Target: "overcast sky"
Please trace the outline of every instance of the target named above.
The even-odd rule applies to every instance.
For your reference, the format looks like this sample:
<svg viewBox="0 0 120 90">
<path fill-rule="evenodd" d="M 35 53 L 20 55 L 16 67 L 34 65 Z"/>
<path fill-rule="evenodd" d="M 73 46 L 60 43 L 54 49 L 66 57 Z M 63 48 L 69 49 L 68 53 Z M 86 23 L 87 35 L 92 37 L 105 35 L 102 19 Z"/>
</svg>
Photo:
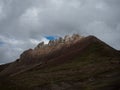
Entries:
<svg viewBox="0 0 120 90">
<path fill-rule="evenodd" d="M 120 0 L 0 0 L 0 63 L 5 63 L 10 62 L 16 60 L 23 51 L 29 48 L 32 48 L 36 46 L 40 41 L 45 41 L 47 44 L 48 40 L 44 37 L 49 36 L 63 36 L 67 34 L 78 33 L 84 36 L 89 35 L 94 35 L 96 36 L 107 43 L 113 47 L 117 49 L 120 49 Z"/>
</svg>

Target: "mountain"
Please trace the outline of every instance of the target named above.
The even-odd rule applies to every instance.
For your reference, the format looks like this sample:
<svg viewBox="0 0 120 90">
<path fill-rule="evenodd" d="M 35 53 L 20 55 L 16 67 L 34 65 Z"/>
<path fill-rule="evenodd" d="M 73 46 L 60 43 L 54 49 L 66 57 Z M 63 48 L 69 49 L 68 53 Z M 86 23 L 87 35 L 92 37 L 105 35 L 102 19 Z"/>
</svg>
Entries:
<svg viewBox="0 0 120 90">
<path fill-rule="evenodd" d="M 48 44 L 44 44 L 44 42 L 39 43 L 34 49 L 30 49 L 23 52 L 20 56 L 20 58 L 13 62 L 8 64 L 2 65 L 0 67 L 0 90 L 120 90 L 120 52 L 111 47 L 105 43 L 94 36 L 90 36 L 86 37 L 80 36 L 78 34 L 74 34 L 71 36 L 68 35 L 63 38 L 60 38 L 56 40 L 49 41 L 49 43 Z"/>
</svg>

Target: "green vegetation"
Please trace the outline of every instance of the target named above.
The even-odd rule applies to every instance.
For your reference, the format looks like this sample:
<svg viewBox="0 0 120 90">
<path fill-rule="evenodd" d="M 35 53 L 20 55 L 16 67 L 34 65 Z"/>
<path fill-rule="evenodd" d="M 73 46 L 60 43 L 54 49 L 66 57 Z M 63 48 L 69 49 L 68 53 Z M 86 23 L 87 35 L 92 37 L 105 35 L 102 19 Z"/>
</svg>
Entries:
<svg viewBox="0 0 120 90">
<path fill-rule="evenodd" d="M 23 87 L 31 88 L 34 87 L 46 85 L 50 85 L 53 84 L 58 85 L 62 82 L 67 83 L 80 83 L 81 81 L 81 88 L 84 90 L 101 90 L 102 87 L 102 90 L 107 90 L 105 89 L 110 87 L 113 88 L 117 87 L 113 84 L 119 84 L 120 82 L 120 68 L 118 63 L 117 63 L 113 63 L 111 62 L 115 60 L 113 59 L 116 59 L 116 62 L 120 59 L 118 58 L 119 59 L 114 58 L 108 57 L 97 58 L 81 57 L 77 57 L 77 58 L 73 60 L 74 61 L 62 65 L 56 66 L 47 67 L 43 69 L 35 70 L 35 69 L 31 71 L 26 72 L 18 75 L 14 77 L 13 78 L 14 81 L 19 85 Z M 73 88 L 74 86 L 74 85 L 72 86 Z M 79 86 L 75 86 L 76 87 L 80 86 L 78 85 Z M 78 88 L 77 90 L 79 90 Z"/>
</svg>

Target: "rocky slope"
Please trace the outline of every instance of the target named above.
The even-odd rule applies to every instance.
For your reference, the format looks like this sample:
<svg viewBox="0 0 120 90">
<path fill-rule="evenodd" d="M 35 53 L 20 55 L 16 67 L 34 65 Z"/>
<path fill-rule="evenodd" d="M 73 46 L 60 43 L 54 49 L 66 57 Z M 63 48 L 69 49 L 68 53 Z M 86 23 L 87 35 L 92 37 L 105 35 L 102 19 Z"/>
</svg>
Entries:
<svg viewBox="0 0 120 90">
<path fill-rule="evenodd" d="M 77 35 L 79 34 L 75 34 L 72 36 L 66 36 L 63 38 L 59 38 L 58 40 L 50 41 L 47 45 L 42 42 L 34 49 L 30 49 L 26 51 L 21 54 L 19 59 L 16 60 L 16 61 L 9 64 L 7 65 L 6 63 L 5 67 L 1 66 L 2 68 L 0 74 L 0 89 L 3 90 L 55 90 L 119 90 L 120 88 L 119 86 L 120 82 L 120 52 L 114 49 L 97 38 L 93 36 L 84 37 Z M 7 88 L 6 86 L 7 83 Z"/>
</svg>

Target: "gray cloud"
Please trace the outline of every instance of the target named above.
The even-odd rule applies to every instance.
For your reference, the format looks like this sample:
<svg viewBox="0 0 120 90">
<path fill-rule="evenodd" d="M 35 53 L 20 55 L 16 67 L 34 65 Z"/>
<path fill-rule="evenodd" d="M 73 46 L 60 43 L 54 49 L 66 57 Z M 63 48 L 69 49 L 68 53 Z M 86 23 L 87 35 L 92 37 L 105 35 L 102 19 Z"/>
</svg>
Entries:
<svg viewBox="0 0 120 90">
<path fill-rule="evenodd" d="M 19 54 L 23 52 L 26 49 L 35 47 L 35 46 L 38 42 L 43 40 L 47 42 L 47 40 L 43 37 L 49 35 L 54 35 L 63 36 L 67 34 L 78 33 L 82 35 L 91 35 L 89 34 L 95 35 L 113 47 L 117 49 L 120 49 L 120 35 L 119 37 L 120 31 L 120 17 L 119 19 L 120 11 L 120 0 L 0 0 L 0 42 L 2 42 L 5 44 L 1 45 L 0 43 L 0 63 L 4 63 L 12 61 L 19 57 Z"/>
</svg>

